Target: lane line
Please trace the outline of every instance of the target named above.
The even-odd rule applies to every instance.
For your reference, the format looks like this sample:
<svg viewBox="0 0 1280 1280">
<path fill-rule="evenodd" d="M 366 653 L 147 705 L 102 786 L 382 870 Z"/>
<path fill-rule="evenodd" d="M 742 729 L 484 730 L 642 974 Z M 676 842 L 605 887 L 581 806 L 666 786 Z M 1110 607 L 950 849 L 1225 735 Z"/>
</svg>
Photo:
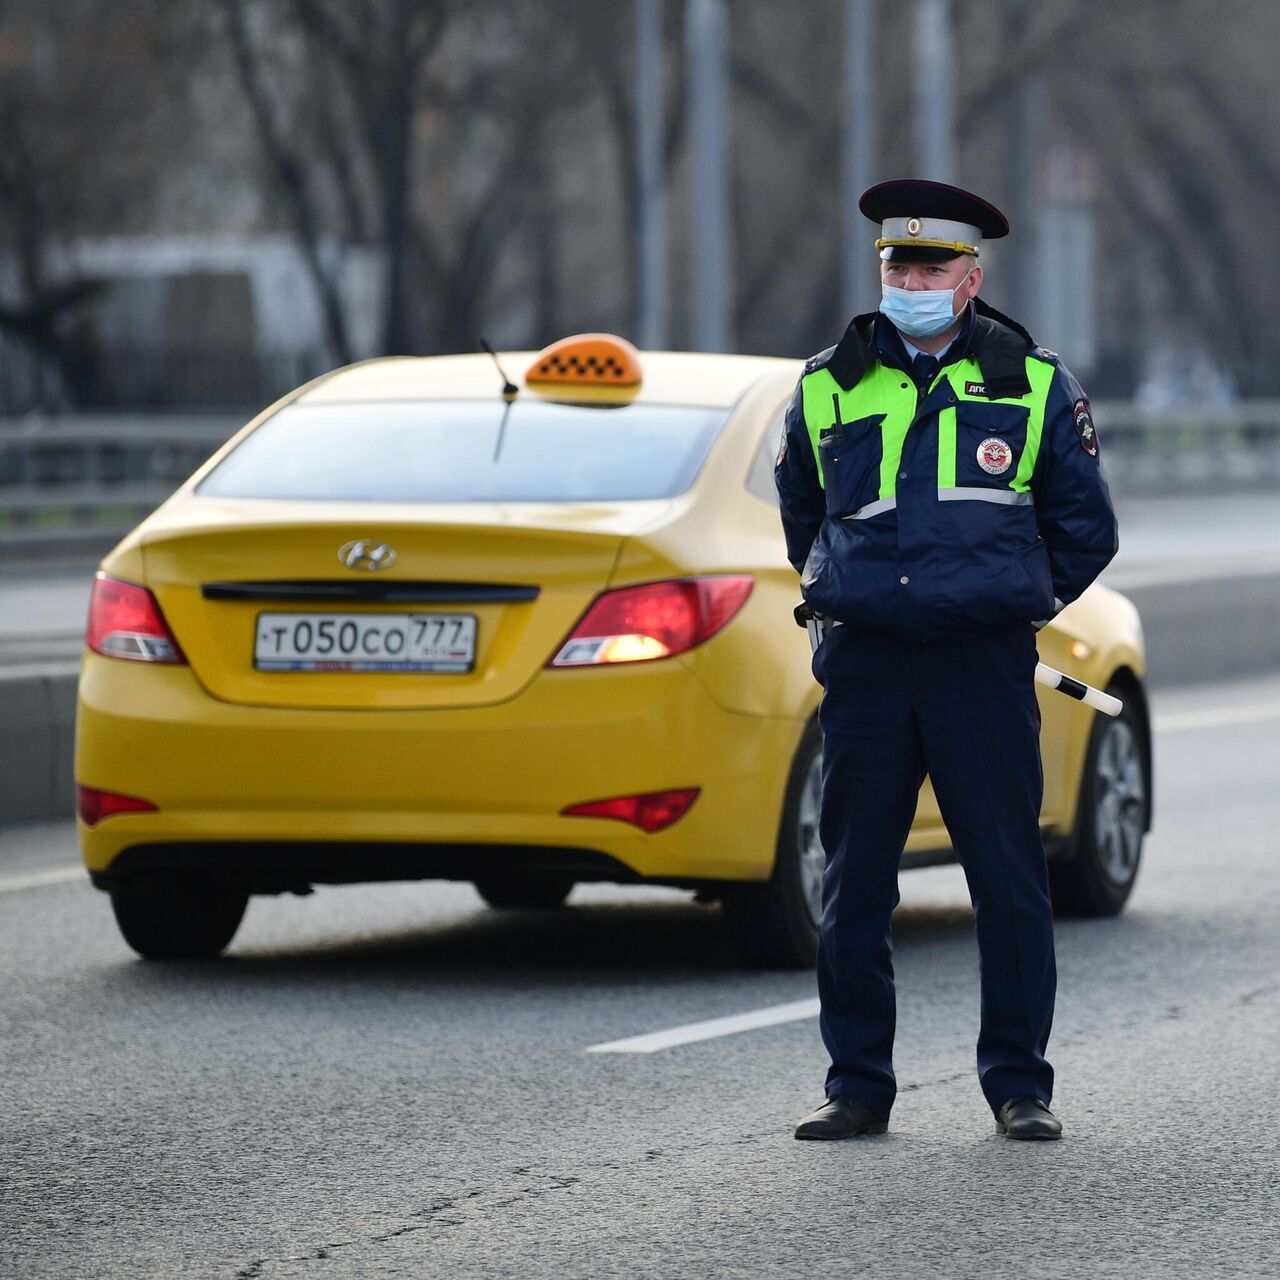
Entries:
<svg viewBox="0 0 1280 1280">
<path fill-rule="evenodd" d="M 587 1053 L 652 1053 L 664 1049 L 817 1016 L 819 1012 L 819 1000 L 815 997 L 808 999 L 684 1025 L 587 1047 Z"/>
<path fill-rule="evenodd" d="M 88 879 L 87 874 L 83 867 L 72 867 L 15 876 L 0 877 L 0 893 L 16 892 L 56 884 Z"/>
<path fill-rule="evenodd" d="M 654 1053 L 665 1049 L 818 1016 L 820 1009 L 818 998 L 803 1000 L 684 1025 L 590 1046 L 584 1051 L 590 1053 Z M 1206 708 L 1158 715 L 1153 718 L 1153 729 L 1162 733 L 1280 719 L 1280 700 L 1251 705 Z"/>
<path fill-rule="evenodd" d="M 1184 730 L 1261 722 L 1280 718 L 1280 700 L 1249 705 L 1214 707 L 1155 715 L 1152 728 L 1159 733 L 1177 732 Z"/>
</svg>

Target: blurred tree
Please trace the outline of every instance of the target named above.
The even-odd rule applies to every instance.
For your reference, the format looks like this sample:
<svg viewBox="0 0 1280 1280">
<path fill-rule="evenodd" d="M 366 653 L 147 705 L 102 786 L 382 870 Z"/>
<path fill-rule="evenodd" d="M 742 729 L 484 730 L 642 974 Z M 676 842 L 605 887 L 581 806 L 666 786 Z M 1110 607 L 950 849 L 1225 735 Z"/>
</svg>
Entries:
<svg viewBox="0 0 1280 1280">
<path fill-rule="evenodd" d="M 350 358 L 350 343 L 338 288 L 318 246 L 322 228 L 338 226 L 347 242 L 375 244 L 383 254 L 384 285 L 379 349 L 385 354 L 473 348 L 502 248 L 518 233 L 546 239 L 548 131 L 556 114 L 582 96 L 581 75 L 570 64 L 585 55 L 582 41 L 562 39 L 564 0 L 552 0 L 535 11 L 483 0 L 287 0 L 219 0 L 223 28 L 264 155 L 322 300 L 329 337 L 339 358 Z M 558 272 L 539 272 L 547 304 L 553 311 Z"/>
<path fill-rule="evenodd" d="M 1280 6 L 1240 0 L 1230 6 L 1235 21 L 1223 21 L 1223 6 L 1210 0 L 1149 0 L 1101 12 L 1076 0 L 1074 17 L 1051 51 L 1078 71 L 1073 85 L 1056 75 L 1051 86 L 1054 134 L 1085 146 L 1097 167 L 1104 314 L 1112 343 L 1136 350 L 1136 377 L 1159 351 L 1186 365 L 1205 358 L 1226 371 L 1245 394 L 1276 395 L 1280 389 L 1273 353 L 1280 331 L 1273 303 L 1277 282 L 1271 263 L 1262 266 L 1256 253 L 1280 235 L 1280 167 L 1266 141 L 1280 124 L 1280 100 L 1272 87 L 1274 50 L 1280 40 Z"/>
<path fill-rule="evenodd" d="M 624 299 L 633 304 L 620 310 L 619 327 L 638 326 L 640 189 L 637 126 L 637 72 L 634 42 L 634 14 L 631 0 L 612 0 L 610 4 L 592 6 L 596 20 L 575 23 L 584 44 L 582 70 L 590 79 L 586 88 L 601 99 L 616 185 L 620 193 L 621 223 L 616 232 L 620 243 L 627 246 L 623 279 Z M 685 114 L 686 64 L 682 55 L 683 27 L 682 2 L 664 4 L 662 12 L 663 79 L 662 108 L 662 164 L 669 181 L 685 139 Z M 581 2 L 574 7 L 582 17 L 586 15 Z"/>
<path fill-rule="evenodd" d="M 634 0 L 57 0 L 0 0 L 0 331 L 59 371 L 67 387 L 85 386 L 94 362 L 89 321 L 96 293 L 67 246 L 119 233 L 290 234 L 311 274 L 331 355 L 472 349 L 481 330 L 508 345 L 542 342 L 569 328 L 633 328 L 637 294 Z M 1204 352 L 1251 394 L 1280 394 L 1275 269 L 1263 250 L 1280 230 L 1280 166 L 1267 142 L 1280 124 L 1270 51 L 1280 43 L 1280 7 L 1271 0 L 1232 0 L 1228 23 L 1220 0 L 1132 0 L 1120 7 L 1089 0 L 975 0 L 954 6 L 959 180 L 989 193 L 1019 220 L 1018 236 L 991 252 L 993 301 L 1021 314 L 1048 161 L 1066 149 L 1094 176 L 1104 388 L 1124 395 L 1152 349 Z M 829 342 L 842 326 L 838 260 L 841 0 L 736 0 L 729 6 L 736 325 L 743 350 L 803 354 Z M 683 0 L 665 0 L 664 83 L 674 343 L 680 345 L 688 269 L 690 162 L 684 143 Z M 874 0 L 880 177 L 904 176 L 914 168 L 910 102 L 913 6 Z M 372 326 L 343 264 L 344 245 L 376 250 L 383 281 Z"/>
<path fill-rule="evenodd" d="M 316 205 L 306 159 L 295 144 L 276 100 L 279 65 L 266 61 L 261 32 L 251 32 L 247 5 L 241 0 L 220 0 L 237 77 L 253 118 L 259 141 L 275 183 L 284 201 L 300 251 L 311 275 L 334 358 L 341 363 L 349 363 L 352 355 L 337 278 L 321 253 L 321 215 Z M 325 127 L 332 128 L 327 110 L 321 108 Z"/>
<path fill-rule="evenodd" d="M 63 251 L 70 236 L 112 228 L 125 218 L 148 174 L 137 162 L 157 105 L 146 97 L 136 68 L 161 63 L 162 33 L 145 22 L 145 5 L 123 7 L 108 0 L 67 0 L 52 7 L 37 0 L 6 0 L 0 7 L 0 324 L 0 331 L 24 348 L 37 364 L 49 364 L 57 376 L 47 394 L 77 400 L 94 374 L 93 340 L 86 319 L 87 306 L 102 292 L 101 281 L 81 276 Z M 152 85 L 163 88 L 163 74 Z"/>
</svg>

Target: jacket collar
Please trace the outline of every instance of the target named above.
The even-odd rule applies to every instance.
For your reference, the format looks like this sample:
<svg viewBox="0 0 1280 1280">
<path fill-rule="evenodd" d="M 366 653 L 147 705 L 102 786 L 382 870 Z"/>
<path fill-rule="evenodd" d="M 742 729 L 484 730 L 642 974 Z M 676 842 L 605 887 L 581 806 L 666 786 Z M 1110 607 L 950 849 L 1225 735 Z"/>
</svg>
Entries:
<svg viewBox="0 0 1280 1280">
<path fill-rule="evenodd" d="M 947 351 L 945 361 L 948 365 L 972 356 L 981 368 L 989 399 L 1023 395 L 1030 389 L 1025 370 L 1025 357 L 1036 345 L 1026 329 L 977 298 L 970 303 L 961 330 Z M 829 355 L 811 361 L 812 368 L 826 367 L 843 390 L 849 391 L 859 382 L 874 359 L 898 370 L 910 368 L 900 335 L 890 321 L 877 311 L 855 317 Z"/>
</svg>

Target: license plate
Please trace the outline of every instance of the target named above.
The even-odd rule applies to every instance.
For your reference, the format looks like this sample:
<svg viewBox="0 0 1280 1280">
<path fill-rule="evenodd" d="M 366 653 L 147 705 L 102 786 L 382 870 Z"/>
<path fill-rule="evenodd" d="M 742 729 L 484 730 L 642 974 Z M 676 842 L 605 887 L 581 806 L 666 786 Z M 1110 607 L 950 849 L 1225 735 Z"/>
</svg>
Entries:
<svg viewBox="0 0 1280 1280">
<path fill-rule="evenodd" d="M 266 671 L 325 672 L 418 672 L 467 673 L 474 665 L 477 623 L 476 616 L 452 613 L 430 614 L 406 614 L 264 613 L 258 615 L 254 656 L 255 668 Z"/>
</svg>

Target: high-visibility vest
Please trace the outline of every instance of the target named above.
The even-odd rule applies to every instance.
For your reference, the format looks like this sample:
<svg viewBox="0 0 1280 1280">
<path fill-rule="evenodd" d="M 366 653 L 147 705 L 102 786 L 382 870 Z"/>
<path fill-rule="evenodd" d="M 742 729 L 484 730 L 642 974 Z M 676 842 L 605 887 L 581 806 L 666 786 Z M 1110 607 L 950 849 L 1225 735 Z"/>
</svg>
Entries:
<svg viewBox="0 0 1280 1280">
<path fill-rule="evenodd" d="M 916 417 L 919 396 L 914 382 L 901 371 L 873 361 L 859 382 L 846 392 L 825 366 L 808 373 L 802 379 L 803 411 L 821 482 L 825 485 L 819 439 L 827 430 L 880 416 L 879 500 L 860 509 L 857 516 L 871 516 L 893 508 L 904 440 Z M 1017 468 L 1002 476 L 991 476 L 980 489 L 956 486 L 956 406 L 952 403 L 938 412 L 937 487 L 939 501 L 962 498 L 1030 504 L 1030 484 L 1038 457 L 1048 397 L 1055 373 L 1055 365 L 1029 354 L 1025 358 L 1028 391 L 1021 396 L 992 399 L 985 395 L 983 373 L 976 360 L 968 358 L 940 369 L 930 391 L 944 378 L 949 379 L 956 402 L 969 402 L 986 406 L 1010 406 L 1026 410 L 1026 429 Z"/>
</svg>

